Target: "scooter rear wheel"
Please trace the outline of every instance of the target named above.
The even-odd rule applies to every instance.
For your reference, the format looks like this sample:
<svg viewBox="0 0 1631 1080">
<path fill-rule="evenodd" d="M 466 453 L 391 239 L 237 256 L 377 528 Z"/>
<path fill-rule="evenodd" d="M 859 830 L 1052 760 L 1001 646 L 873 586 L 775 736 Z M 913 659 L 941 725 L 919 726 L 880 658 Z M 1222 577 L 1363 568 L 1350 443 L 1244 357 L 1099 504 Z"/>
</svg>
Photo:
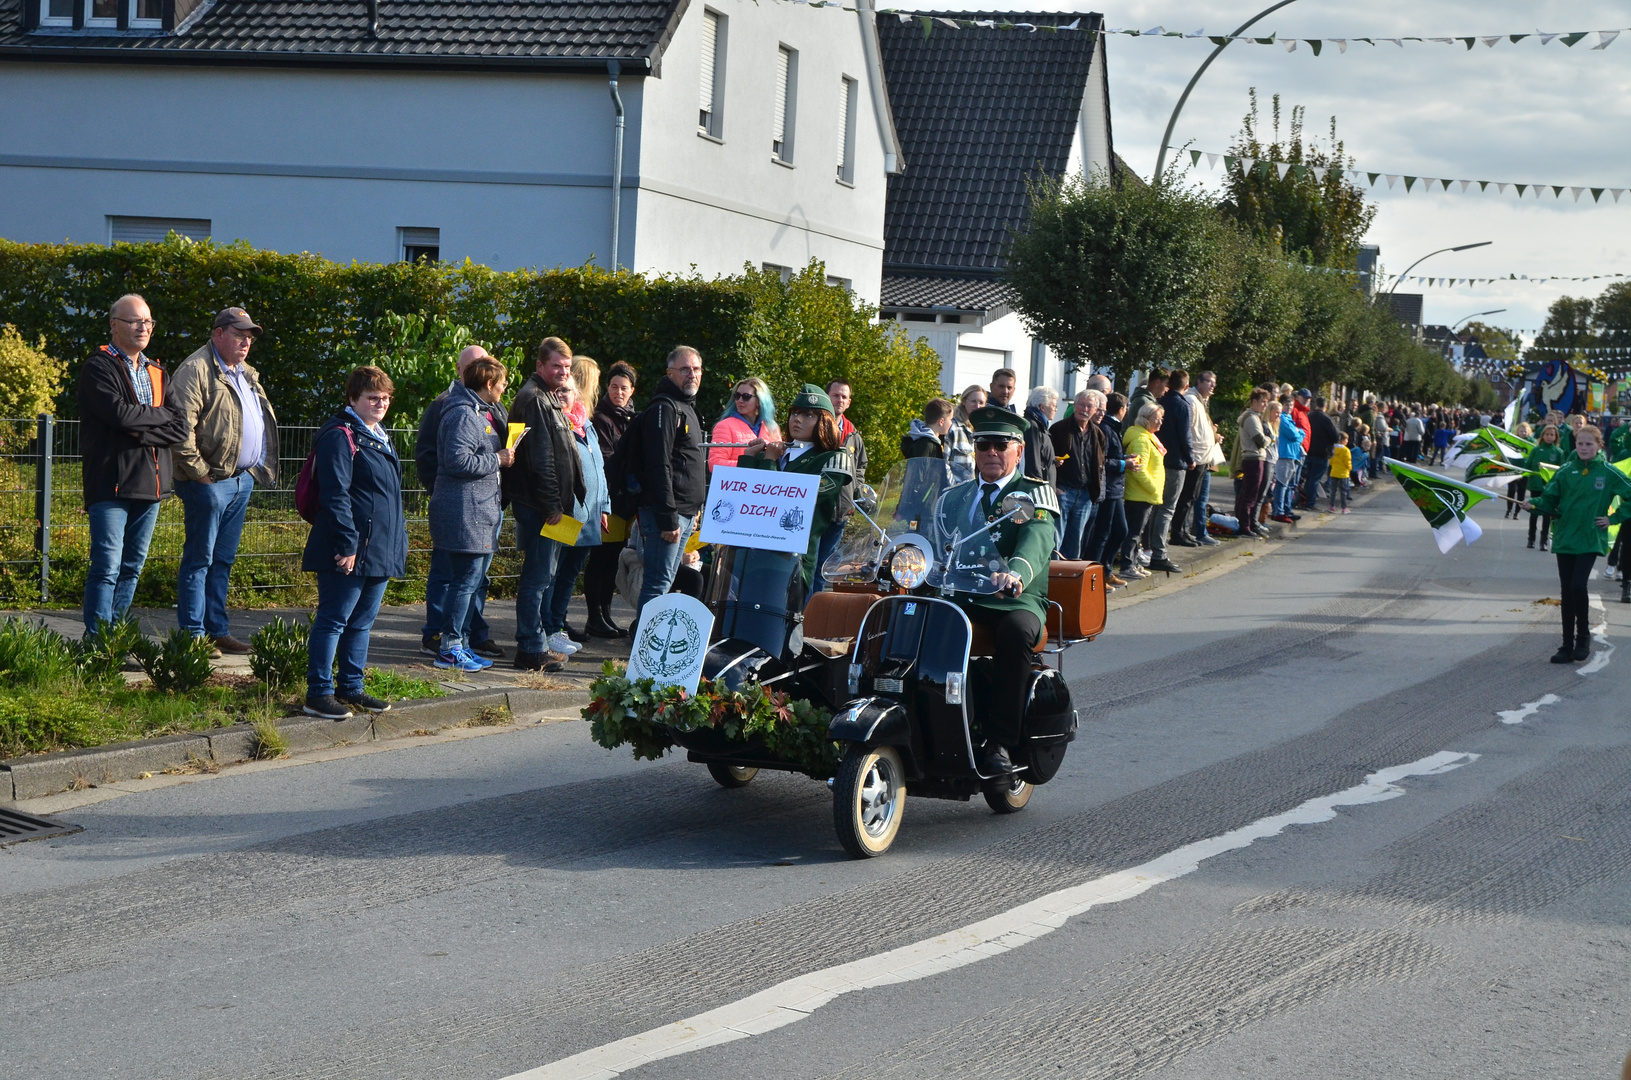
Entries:
<svg viewBox="0 0 1631 1080">
<path fill-rule="evenodd" d="M 1034 786 L 1016 776 L 1011 781 L 1011 785 L 995 789 L 987 787 L 983 792 L 985 800 L 994 812 L 1000 814 L 1011 814 L 1022 810 L 1028 803 L 1035 790 Z"/>
<path fill-rule="evenodd" d="M 759 770 L 754 767 L 729 765 L 717 762 L 708 762 L 706 766 L 713 779 L 721 786 L 728 789 L 734 789 L 744 787 L 755 778 Z"/>
<path fill-rule="evenodd" d="M 869 748 L 854 746 L 846 752 L 834 781 L 834 823 L 840 842 L 853 858 L 869 858 L 884 854 L 889 849 L 898 833 L 906 799 L 903 768 L 898 752 L 892 747 Z"/>
</svg>

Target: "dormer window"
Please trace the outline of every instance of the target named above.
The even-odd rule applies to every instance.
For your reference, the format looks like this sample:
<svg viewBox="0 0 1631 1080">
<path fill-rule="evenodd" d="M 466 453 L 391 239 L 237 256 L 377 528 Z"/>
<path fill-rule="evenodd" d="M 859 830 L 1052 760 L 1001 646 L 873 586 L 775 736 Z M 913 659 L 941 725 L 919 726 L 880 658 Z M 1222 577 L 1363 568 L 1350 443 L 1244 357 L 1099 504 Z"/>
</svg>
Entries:
<svg viewBox="0 0 1631 1080">
<path fill-rule="evenodd" d="M 38 0 L 40 7 L 39 26 L 44 27 L 79 28 L 102 30 L 137 29 L 163 29 L 163 0 Z"/>
</svg>

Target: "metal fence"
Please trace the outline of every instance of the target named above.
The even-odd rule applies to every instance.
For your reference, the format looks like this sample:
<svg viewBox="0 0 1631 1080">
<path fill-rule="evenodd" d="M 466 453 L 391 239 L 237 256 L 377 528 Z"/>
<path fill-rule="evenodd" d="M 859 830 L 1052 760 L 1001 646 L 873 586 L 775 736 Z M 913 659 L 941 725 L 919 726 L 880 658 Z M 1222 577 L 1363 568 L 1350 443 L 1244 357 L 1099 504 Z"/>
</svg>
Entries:
<svg viewBox="0 0 1631 1080">
<path fill-rule="evenodd" d="M 89 525 L 83 502 L 83 468 L 80 445 L 80 421 L 43 416 L 37 419 L 0 418 L 0 604 L 76 601 L 82 593 L 89 546 Z M 280 429 L 278 486 L 256 488 L 251 497 L 233 576 L 234 592 L 310 588 L 312 579 L 298 568 L 310 527 L 294 508 L 294 486 L 319 427 L 284 427 Z M 403 497 L 410 541 L 409 577 L 422 579 L 431 549 L 426 521 L 429 497 L 419 483 L 413 459 L 416 429 L 394 428 L 388 431 L 404 464 Z M 184 541 L 183 509 L 177 498 L 162 503 L 142 581 L 147 600 L 164 600 L 161 582 L 168 581 L 170 603 Z M 503 582 L 515 577 L 514 526 L 507 519 L 492 577 Z"/>
</svg>

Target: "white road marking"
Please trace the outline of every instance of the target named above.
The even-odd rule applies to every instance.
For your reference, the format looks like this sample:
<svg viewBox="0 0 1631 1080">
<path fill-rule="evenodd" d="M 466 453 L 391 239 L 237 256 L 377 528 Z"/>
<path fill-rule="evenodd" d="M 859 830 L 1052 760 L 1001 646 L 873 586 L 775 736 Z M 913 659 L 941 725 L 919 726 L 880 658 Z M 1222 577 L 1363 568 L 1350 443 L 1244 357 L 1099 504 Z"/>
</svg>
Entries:
<svg viewBox="0 0 1631 1080">
<path fill-rule="evenodd" d="M 1577 668 L 1577 673 L 1583 676 L 1596 673 L 1606 667 L 1610 662 L 1615 646 L 1608 640 L 1606 609 L 1600 597 L 1594 593 L 1589 593 L 1588 598 L 1591 611 L 1601 620 L 1590 627 L 1595 646 L 1589 662 Z"/>
<path fill-rule="evenodd" d="M 1196 870 L 1202 861 L 1277 835 L 1290 826 L 1331 821 L 1339 808 L 1385 801 L 1405 794 L 1397 782 L 1407 777 L 1441 774 L 1477 760 L 1477 754 L 1443 751 L 1411 763 L 1377 771 L 1352 788 L 1306 801 L 1289 811 L 1264 818 L 1224 834 L 1188 844 L 1144 864 L 1057 891 L 987 919 L 935 937 L 873 956 L 790 979 L 750 996 L 690 1018 L 620 1040 L 515 1075 L 506 1080 L 606 1080 L 661 1059 L 762 1034 L 803 1019 L 843 993 L 922 979 L 1014 950 L 1063 926 L 1069 919 L 1092 908 L 1131 899 L 1158 885 Z"/>
<path fill-rule="evenodd" d="M 1548 693 L 1539 700 L 1525 704 L 1519 709 L 1499 711 L 1496 714 L 1504 724 L 1512 725 L 1521 723 L 1527 718 L 1536 714 L 1541 707 L 1555 704 L 1563 700 L 1556 695 Z"/>
</svg>

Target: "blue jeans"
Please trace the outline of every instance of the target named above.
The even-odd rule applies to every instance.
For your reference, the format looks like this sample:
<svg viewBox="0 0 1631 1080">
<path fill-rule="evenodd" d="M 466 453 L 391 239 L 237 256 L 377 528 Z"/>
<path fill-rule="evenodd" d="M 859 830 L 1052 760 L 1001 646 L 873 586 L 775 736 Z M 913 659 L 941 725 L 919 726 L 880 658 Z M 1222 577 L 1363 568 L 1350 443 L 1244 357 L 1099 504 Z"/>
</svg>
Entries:
<svg viewBox="0 0 1631 1080">
<path fill-rule="evenodd" d="M 546 599 L 552 592 L 556 574 L 555 565 L 560 545 L 541 536 L 540 532 L 546 522 L 542 513 L 528 506 L 513 503 L 512 508 L 516 520 L 517 546 L 524 557 L 517 584 L 517 626 L 516 637 L 518 652 L 538 654 L 546 651 L 548 634 L 544 631 L 544 607 Z"/>
<path fill-rule="evenodd" d="M 664 541 L 660 536 L 654 512 L 642 507 L 639 512 L 643 566 L 643 578 L 636 614 L 649 601 L 670 591 L 680 564 L 681 557 L 692 530 L 692 519 L 682 519 L 679 524 L 679 536 L 675 542 Z"/>
<path fill-rule="evenodd" d="M 818 545 L 816 571 L 810 592 L 812 594 L 827 589 L 827 584 L 820 570 L 836 550 L 843 537 L 846 524 L 844 520 L 838 520 L 821 535 Z"/>
<path fill-rule="evenodd" d="M 597 545 L 567 547 L 555 541 L 546 541 L 557 549 L 554 556 L 554 573 L 550 591 L 545 597 L 543 633 L 547 636 L 566 629 L 569 606 L 577 579 L 586 561 Z"/>
<path fill-rule="evenodd" d="M 87 509 L 90 528 L 90 552 L 83 601 L 83 617 L 88 635 L 94 635 L 100 621 L 115 622 L 124 616 L 130 607 L 147 555 L 159 508 L 159 502 L 116 498 L 93 503 Z"/>
<path fill-rule="evenodd" d="M 223 637 L 231 631 L 225 610 L 230 572 L 236 557 L 254 480 L 247 472 L 238 476 L 209 483 L 178 481 L 174 487 L 184 506 L 185 538 L 178 576 L 177 625 L 199 636 Z"/>
<path fill-rule="evenodd" d="M 1301 480 L 1302 486 L 1302 503 L 1311 509 L 1316 508 L 1320 484 L 1325 478 L 1330 462 L 1329 458 L 1308 457 L 1304 460 Z"/>
<path fill-rule="evenodd" d="M 1208 527 L 1209 523 L 1208 505 L 1212 475 L 1210 468 L 1202 465 L 1195 491 L 1192 516 L 1193 524 L 1193 534 L 1196 539 L 1204 538 L 1209 535 Z"/>
<path fill-rule="evenodd" d="M 1057 492 L 1061 513 L 1056 523 L 1056 547 L 1065 560 L 1079 559 L 1085 532 L 1093 519 L 1095 506 L 1087 489 L 1059 486 Z"/>
<path fill-rule="evenodd" d="M 449 552 L 450 579 L 444 603 L 440 651 L 447 654 L 457 647 L 470 644 L 464 639 L 465 629 L 470 624 L 470 611 L 493 557 L 492 552 Z"/>
<path fill-rule="evenodd" d="M 1108 560 L 1112 559 L 1126 540 L 1128 531 L 1123 498 L 1106 498 L 1097 508 L 1081 557 L 1086 560 L 1108 566 Z"/>
<path fill-rule="evenodd" d="M 451 575 L 451 568 L 447 552 L 433 549 L 426 581 L 426 621 L 421 633 L 423 639 L 440 633 L 443 609 Z M 470 605 L 470 614 L 463 632 L 466 638 L 477 645 L 491 639 L 491 631 L 484 617 L 484 607 L 490 581 L 485 575 Z"/>
<path fill-rule="evenodd" d="M 362 692 L 371 627 L 376 618 L 390 578 L 384 577 L 361 577 L 334 571 L 316 572 L 318 597 L 308 641 L 307 697 L 314 698 L 335 694 L 350 697 Z M 336 659 L 339 665 L 337 679 L 334 674 Z"/>
<path fill-rule="evenodd" d="M 1276 464 L 1276 476 L 1271 505 L 1271 513 L 1280 516 L 1289 516 L 1300 479 L 1302 464 L 1301 460 L 1289 460 L 1281 458 Z"/>
</svg>

